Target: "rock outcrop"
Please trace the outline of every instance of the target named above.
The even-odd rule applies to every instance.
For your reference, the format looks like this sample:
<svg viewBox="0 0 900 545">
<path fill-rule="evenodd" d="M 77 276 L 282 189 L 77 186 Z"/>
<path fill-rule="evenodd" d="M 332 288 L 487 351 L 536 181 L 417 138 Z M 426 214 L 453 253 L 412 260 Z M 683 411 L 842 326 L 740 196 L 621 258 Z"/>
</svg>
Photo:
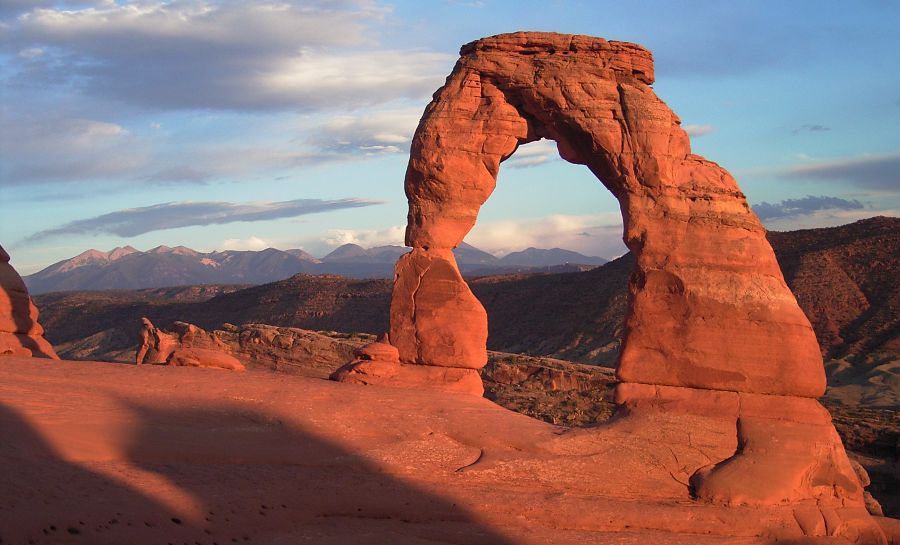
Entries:
<svg viewBox="0 0 900 545">
<path fill-rule="evenodd" d="M 34 304 L 21 277 L 10 264 L 10 255 L 0 245 L 0 355 L 30 356 L 59 359 L 52 346 L 43 337 L 44 330 L 38 322 L 38 309 Z"/>
<path fill-rule="evenodd" d="M 629 285 L 630 298 L 617 370 L 619 404 L 627 420 L 658 423 L 662 413 L 681 413 L 689 446 L 691 417 L 711 418 L 733 435 L 718 445 L 731 453 L 683 468 L 697 500 L 732 505 L 796 504 L 795 516 L 807 535 L 834 535 L 874 544 L 885 539 L 866 511 L 862 489 L 826 411 L 814 400 L 825 391 L 825 373 L 814 331 L 785 282 L 763 228 L 731 175 L 713 162 L 691 153 L 689 139 L 677 116 L 654 94 L 652 54 L 638 45 L 590 37 L 544 33 L 514 33 L 485 38 L 463 46 L 456 66 L 426 109 L 413 138 L 405 183 L 409 206 L 406 243 L 413 250 L 398 260 L 391 304 L 390 344 L 397 349 L 397 365 L 460 370 L 477 369 L 486 364 L 487 315 L 460 275 L 452 252 L 474 225 L 480 208 L 494 190 L 500 165 L 523 144 L 544 138 L 554 140 L 562 159 L 587 166 L 619 201 L 623 216 L 625 242 L 637 261 Z M 346 380 L 366 361 L 359 361 L 334 378 Z M 422 383 L 432 386 L 433 375 L 421 373 Z M 394 378 L 387 373 L 377 381 L 389 385 Z"/>
<path fill-rule="evenodd" d="M 326 378 L 353 357 L 356 350 L 374 339 L 374 335 L 317 332 L 294 328 L 279 327 L 262 324 L 224 325 L 221 329 L 206 330 L 194 324 L 176 320 L 171 327 L 172 331 L 165 331 L 155 328 L 154 336 L 161 337 L 162 351 L 153 347 L 147 350 L 144 362 L 148 363 L 235 369 L 244 368 L 266 370 L 317 378 Z M 134 361 L 136 350 L 110 350 L 92 354 L 91 358 L 106 361 Z"/>
<path fill-rule="evenodd" d="M 212 335 L 195 325 L 184 322 L 174 322 L 175 332 L 166 332 L 155 327 L 149 319 L 142 318 L 141 343 L 138 349 L 136 359 L 137 366 L 145 363 L 161 365 L 216 368 L 239 371 L 245 371 L 245 366 L 225 349 Z"/>
</svg>

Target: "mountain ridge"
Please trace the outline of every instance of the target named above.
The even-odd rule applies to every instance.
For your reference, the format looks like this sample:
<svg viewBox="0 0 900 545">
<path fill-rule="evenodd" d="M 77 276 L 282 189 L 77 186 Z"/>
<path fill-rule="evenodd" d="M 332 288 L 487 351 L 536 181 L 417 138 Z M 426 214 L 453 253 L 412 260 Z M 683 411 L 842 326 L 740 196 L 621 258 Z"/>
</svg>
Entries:
<svg viewBox="0 0 900 545">
<path fill-rule="evenodd" d="M 352 278 L 393 278 L 395 261 L 410 249 L 406 247 L 393 245 L 364 248 L 355 244 L 345 244 L 319 259 L 301 249 L 280 250 L 272 248 L 256 251 L 227 250 L 204 253 L 182 246 L 171 247 L 162 245 L 143 252 L 129 246 L 115 248 L 107 252 L 90 249 L 70 259 L 61 261 L 23 278 L 31 293 L 36 294 L 58 291 L 159 288 L 186 285 L 215 284 L 263 284 L 284 279 L 296 274 L 336 274 Z M 574 264 L 590 266 L 606 263 L 605 259 L 560 249 L 542 250 L 531 248 L 509 262 L 464 243 L 454 252 L 463 274 L 487 274 L 546 269 Z"/>
</svg>

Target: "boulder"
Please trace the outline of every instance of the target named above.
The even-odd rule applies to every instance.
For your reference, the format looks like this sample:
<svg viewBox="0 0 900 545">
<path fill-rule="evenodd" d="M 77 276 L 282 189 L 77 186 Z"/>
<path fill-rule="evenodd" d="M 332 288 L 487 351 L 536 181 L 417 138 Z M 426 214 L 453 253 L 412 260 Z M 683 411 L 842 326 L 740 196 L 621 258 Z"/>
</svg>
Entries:
<svg viewBox="0 0 900 545">
<path fill-rule="evenodd" d="M 167 358 L 166 365 L 179 366 L 217 368 L 238 371 L 246 371 L 245 366 L 236 358 L 224 351 L 190 347 L 177 349 Z"/>
</svg>

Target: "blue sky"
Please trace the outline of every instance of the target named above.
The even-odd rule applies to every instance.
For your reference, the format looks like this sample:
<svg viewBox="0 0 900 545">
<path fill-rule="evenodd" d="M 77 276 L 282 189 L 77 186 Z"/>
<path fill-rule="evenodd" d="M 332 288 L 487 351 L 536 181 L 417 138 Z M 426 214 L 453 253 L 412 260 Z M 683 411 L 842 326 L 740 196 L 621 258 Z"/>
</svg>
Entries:
<svg viewBox="0 0 900 545">
<path fill-rule="evenodd" d="M 812 2 L 396 1 L 341 0 L 300 2 L 178 1 L 48 1 L 0 0 L 0 240 L 24 275 L 90 248 L 107 249 L 128 244 L 143 250 L 162 244 L 190 246 L 201 251 L 300 247 L 320 256 L 341 243 L 401 244 L 406 210 L 403 186 L 409 139 L 427 102 L 454 65 L 460 45 L 483 36 L 521 29 L 587 34 L 640 43 L 654 51 L 657 94 L 677 112 L 692 135 L 693 150 L 731 170 L 766 225 L 775 230 L 835 225 L 878 214 L 898 215 L 900 200 L 900 6 L 895 2 Z M 502 168 L 498 186 L 467 241 L 498 254 L 531 246 L 559 246 L 609 258 L 622 253 L 621 219 L 615 200 L 585 168 L 560 161 L 549 142 L 523 146 Z"/>
</svg>

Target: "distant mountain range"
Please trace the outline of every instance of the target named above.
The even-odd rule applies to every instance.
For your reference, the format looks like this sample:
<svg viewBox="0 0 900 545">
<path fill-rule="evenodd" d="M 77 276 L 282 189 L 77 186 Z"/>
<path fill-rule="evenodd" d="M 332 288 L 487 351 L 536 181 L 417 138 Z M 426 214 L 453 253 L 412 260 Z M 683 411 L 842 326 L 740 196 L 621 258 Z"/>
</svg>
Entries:
<svg viewBox="0 0 900 545">
<path fill-rule="evenodd" d="M 36 294 L 58 291 L 153 288 L 205 284 L 261 284 L 281 280 L 296 274 L 333 274 L 353 278 L 392 278 L 397 259 L 411 249 L 400 246 L 384 246 L 367 249 L 355 244 L 344 244 L 320 259 L 300 249 L 280 250 L 271 248 L 260 251 L 225 251 L 202 253 L 183 246 L 162 246 L 143 252 L 130 246 L 120 247 L 107 252 L 91 249 L 70 259 L 59 262 L 24 278 L 31 293 Z M 548 249 L 531 248 L 499 258 L 463 242 L 454 252 L 461 271 L 468 276 L 477 276 L 525 272 L 560 272 L 584 270 L 607 263 L 605 259 L 558 248 Z"/>
<path fill-rule="evenodd" d="M 36 297 L 48 339 L 57 346 L 98 335 L 114 340 L 103 349 L 133 346 L 142 316 L 148 316 L 160 327 L 169 327 L 174 320 L 184 320 L 211 329 L 230 323 L 260 323 L 317 330 L 380 333 L 388 329 L 391 282 L 387 280 L 355 280 L 333 276 L 298 275 L 273 283 L 250 287 L 210 286 L 128 291 L 54 293 Z M 876 217 L 839 227 L 768 234 L 787 281 L 817 333 L 823 354 L 828 359 L 851 358 L 866 371 L 900 359 L 900 228 L 899 218 Z M 513 274 L 481 277 L 470 282 L 471 288 L 487 310 L 489 321 L 488 348 L 611 366 L 617 357 L 622 322 L 627 308 L 627 285 L 634 258 L 628 254 L 611 262 L 588 271 L 563 274 Z"/>
</svg>

